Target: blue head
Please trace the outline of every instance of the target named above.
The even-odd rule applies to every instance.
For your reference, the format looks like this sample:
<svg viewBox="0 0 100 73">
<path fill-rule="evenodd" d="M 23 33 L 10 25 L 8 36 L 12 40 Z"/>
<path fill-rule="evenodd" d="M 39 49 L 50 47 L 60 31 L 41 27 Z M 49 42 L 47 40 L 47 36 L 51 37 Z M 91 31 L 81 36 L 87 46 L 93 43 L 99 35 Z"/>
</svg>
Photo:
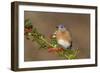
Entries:
<svg viewBox="0 0 100 73">
<path fill-rule="evenodd" d="M 64 32 L 62 31 L 66 31 L 66 29 L 64 25 L 62 24 L 61 24 L 57 26 L 58 30 Z"/>
</svg>

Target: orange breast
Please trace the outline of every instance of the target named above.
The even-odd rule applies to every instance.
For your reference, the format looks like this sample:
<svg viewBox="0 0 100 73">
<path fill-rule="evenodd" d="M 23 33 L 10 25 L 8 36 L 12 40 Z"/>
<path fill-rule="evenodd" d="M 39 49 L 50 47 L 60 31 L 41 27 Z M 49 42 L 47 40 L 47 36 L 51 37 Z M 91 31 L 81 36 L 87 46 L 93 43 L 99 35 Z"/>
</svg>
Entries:
<svg viewBox="0 0 100 73">
<path fill-rule="evenodd" d="M 71 42 L 72 41 L 70 33 L 67 31 L 64 32 L 58 31 L 57 30 L 56 35 L 57 40 L 61 39 L 65 41 Z"/>
</svg>

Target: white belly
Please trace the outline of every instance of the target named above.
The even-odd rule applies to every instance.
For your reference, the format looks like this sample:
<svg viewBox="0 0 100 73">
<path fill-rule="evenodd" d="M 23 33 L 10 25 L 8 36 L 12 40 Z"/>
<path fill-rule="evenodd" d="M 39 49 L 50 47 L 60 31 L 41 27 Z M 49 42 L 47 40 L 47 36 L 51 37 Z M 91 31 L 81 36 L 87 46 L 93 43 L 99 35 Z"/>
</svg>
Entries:
<svg viewBox="0 0 100 73">
<path fill-rule="evenodd" d="M 61 39 L 59 41 L 58 39 L 58 44 L 62 46 L 64 48 L 68 48 L 70 45 L 70 43 Z"/>
</svg>

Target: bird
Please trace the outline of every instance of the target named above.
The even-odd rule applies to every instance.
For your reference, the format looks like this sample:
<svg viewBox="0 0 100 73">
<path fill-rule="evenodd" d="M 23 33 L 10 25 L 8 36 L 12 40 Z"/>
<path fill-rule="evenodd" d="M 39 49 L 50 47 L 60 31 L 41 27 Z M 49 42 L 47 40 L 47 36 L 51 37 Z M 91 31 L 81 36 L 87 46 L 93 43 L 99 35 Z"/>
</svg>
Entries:
<svg viewBox="0 0 100 73">
<path fill-rule="evenodd" d="M 55 33 L 54 34 L 56 38 L 58 45 L 59 45 L 64 49 L 71 49 L 72 47 L 72 38 L 71 34 L 68 30 L 68 28 L 67 30 L 63 24 L 61 24 L 57 26 L 57 29 Z"/>
</svg>

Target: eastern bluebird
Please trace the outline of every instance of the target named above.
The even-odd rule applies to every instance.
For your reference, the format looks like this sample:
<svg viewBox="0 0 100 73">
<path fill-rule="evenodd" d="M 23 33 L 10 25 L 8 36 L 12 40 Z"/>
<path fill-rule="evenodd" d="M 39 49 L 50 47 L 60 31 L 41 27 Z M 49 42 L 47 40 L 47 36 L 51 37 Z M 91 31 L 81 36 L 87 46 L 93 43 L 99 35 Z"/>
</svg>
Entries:
<svg viewBox="0 0 100 73">
<path fill-rule="evenodd" d="M 69 31 L 63 26 L 65 25 L 60 25 L 58 26 L 57 27 L 57 31 L 55 33 L 55 37 L 56 35 L 57 42 L 62 48 L 67 49 L 71 49 L 72 45 L 72 38 Z"/>
</svg>

